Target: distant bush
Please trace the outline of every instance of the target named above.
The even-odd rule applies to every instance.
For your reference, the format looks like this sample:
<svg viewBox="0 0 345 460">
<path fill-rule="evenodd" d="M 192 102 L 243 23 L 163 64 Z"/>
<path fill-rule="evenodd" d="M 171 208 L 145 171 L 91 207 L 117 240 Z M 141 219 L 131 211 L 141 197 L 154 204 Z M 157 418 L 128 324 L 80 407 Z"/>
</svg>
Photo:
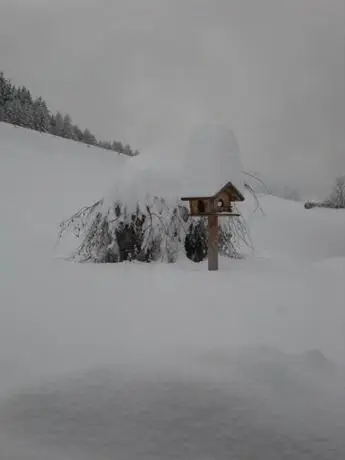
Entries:
<svg viewBox="0 0 345 460">
<path fill-rule="evenodd" d="M 345 208 L 345 175 L 337 178 L 335 183 L 331 194 L 328 201 L 331 203 L 334 208 Z"/>
<path fill-rule="evenodd" d="M 310 209 L 316 207 L 321 207 L 335 209 L 341 209 L 345 208 L 345 176 L 339 176 L 336 180 L 331 193 L 328 199 L 322 202 L 305 202 L 305 209 Z"/>
</svg>

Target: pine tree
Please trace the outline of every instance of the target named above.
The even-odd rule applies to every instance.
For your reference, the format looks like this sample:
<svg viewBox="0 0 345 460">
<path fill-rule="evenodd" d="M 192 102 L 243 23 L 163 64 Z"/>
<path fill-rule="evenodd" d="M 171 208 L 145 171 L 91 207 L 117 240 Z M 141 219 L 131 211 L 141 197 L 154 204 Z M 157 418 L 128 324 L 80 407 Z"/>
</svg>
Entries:
<svg viewBox="0 0 345 460">
<path fill-rule="evenodd" d="M 110 150 L 112 149 L 112 145 L 111 142 L 107 141 L 100 141 L 99 143 L 98 141 L 98 146 L 105 149 Z"/>
<path fill-rule="evenodd" d="M 42 132 L 49 132 L 50 128 L 50 115 L 46 104 L 44 100 L 39 97 L 33 103 L 33 129 Z"/>
<path fill-rule="evenodd" d="M 5 121 L 9 123 L 13 124 L 17 126 L 23 126 L 23 108 L 19 100 L 20 99 L 14 99 L 7 102 L 4 107 Z"/>
<path fill-rule="evenodd" d="M 7 80 L 4 76 L 3 72 L 0 72 L 0 107 L 3 107 L 2 108 L 12 100 L 14 96 L 14 88 L 9 80 Z"/>
<path fill-rule="evenodd" d="M 61 137 L 63 136 L 64 126 L 64 122 L 63 117 L 60 112 L 55 113 L 57 114 L 51 116 L 50 124 L 50 128 L 49 132 L 54 135 Z"/>
<path fill-rule="evenodd" d="M 74 134 L 72 122 L 71 118 L 67 113 L 63 118 L 63 125 L 62 136 L 69 139 L 75 139 Z"/>
<path fill-rule="evenodd" d="M 83 132 L 83 142 L 90 145 L 96 145 L 97 142 L 95 136 L 91 133 L 89 129 L 85 129 Z"/>
<path fill-rule="evenodd" d="M 25 88 L 26 87 L 22 87 L 17 90 L 16 99 L 20 102 L 21 110 L 20 122 L 18 124 L 26 128 L 34 129 L 33 103 L 30 91 Z"/>
<path fill-rule="evenodd" d="M 20 87 L 17 91 L 16 97 L 20 100 L 22 104 L 32 104 L 33 102 L 31 94 L 29 90 L 23 86 L 24 87 Z"/>
<path fill-rule="evenodd" d="M 82 142 L 83 140 L 83 133 L 81 129 L 80 129 L 78 125 L 73 125 L 73 131 L 75 140 Z"/>
<path fill-rule="evenodd" d="M 121 142 L 117 141 L 113 141 L 112 146 L 112 150 L 113 150 L 118 153 L 124 153 L 124 148 Z"/>
<path fill-rule="evenodd" d="M 48 132 L 54 135 L 83 142 L 90 145 L 94 145 L 106 149 L 113 150 L 119 153 L 131 156 L 139 154 L 137 150 L 133 151 L 128 144 L 124 146 L 120 141 L 98 141 L 89 129 L 81 130 L 77 125 L 73 124 L 70 115 L 63 115 L 59 112 L 51 115 L 45 101 L 40 96 L 34 100 L 29 89 L 23 86 L 18 88 L 13 85 L 10 80 L 6 79 L 3 72 L 0 72 L 0 121 L 11 123 L 19 126 L 36 130 L 42 132 Z"/>
</svg>

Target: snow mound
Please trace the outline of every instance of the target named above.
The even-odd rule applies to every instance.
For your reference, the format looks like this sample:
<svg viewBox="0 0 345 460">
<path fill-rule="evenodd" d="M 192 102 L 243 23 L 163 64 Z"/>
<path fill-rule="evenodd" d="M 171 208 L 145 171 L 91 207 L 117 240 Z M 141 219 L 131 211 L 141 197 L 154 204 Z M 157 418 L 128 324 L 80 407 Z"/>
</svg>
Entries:
<svg viewBox="0 0 345 460">
<path fill-rule="evenodd" d="M 132 208 L 139 202 L 144 202 L 153 197 L 163 197 L 167 204 L 175 205 L 184 196 L 212 196 L 229 181 L 244 194 L 244 186 L 242 174 L 243 170 L 240 157 L 240 149 L 232 131 L 221 125 L 204 124 L 194 128 L 186 142 L 183 151 L 178 153 L 175 158 L 162 159 L 161 152 L 154 154 L 144 153 L 132 161 L 127 163 L 125 167 L 118 172 L 116 181 L 106 194 L 105 209 L 117 199 Z"/>
<path fill-rule="evenodd" d="M 243 179 L 242 177 L 243 169 L 240 156 L 240 149 L 233 132 L 229 129 L 221 125 L 213 124 L 198 126 L 193 132 L 187 146 L 186 151 L 184 169 L 187 173 L 182 186 L 182 190 L 185 196 L 212 196 L 225 185 L 229 181 L 243 193 Z"/>
<path fill-rule="evenodd" d="M 168 205 L 174 206 L 180 199 L 179 193 L 181 188 L 182 174 L 181 166 L 174 162 L 163 163 L 161 159 L 156 156 L 146 153 L 134 158 L 121 169 L 117 171 L 116 179 L 106 192 L 103 205 L 105 210 L 112 206 L 114 202 L 119 201 L 126 204 L 127 208 L 134 211 L 138 203 L 144 204 L 151 201 L 153 197 L 162 197 Z"/>
</svg>

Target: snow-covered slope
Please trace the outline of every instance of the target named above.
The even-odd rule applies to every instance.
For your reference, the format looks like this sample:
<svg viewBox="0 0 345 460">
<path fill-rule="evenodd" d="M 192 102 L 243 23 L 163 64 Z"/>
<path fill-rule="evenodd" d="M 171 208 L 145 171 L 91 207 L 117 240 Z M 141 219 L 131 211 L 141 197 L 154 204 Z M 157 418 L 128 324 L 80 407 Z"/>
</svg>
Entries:
<svg viewBox="0 0 345 460">
<path fill-rule="evenodd" d="M 345 456 L 344 430 L 345 426 L 344 388 L 345 342 L 344 332 L 345 312 L 345 212 L 319 209 L 306 211 L 301 204 L 270 197 L 261 197 L 265 216 L 258 211 L 250 220 L 255 251 L 242 261 L 222 259 L 220 272 L 209 273 L 205 264 L 196 265 L 183 260 L 176 265 L 144 264 L 101 265 L 73 264 L 62 260 L 54 249 L 57 223 L 78 208 L 99 198 L 110 187 L 118 169 L 129 159 L 107 152 L 0 123 L 0 459 L 4 460 L 179 459 L 339 459 Z"/>
</svg>

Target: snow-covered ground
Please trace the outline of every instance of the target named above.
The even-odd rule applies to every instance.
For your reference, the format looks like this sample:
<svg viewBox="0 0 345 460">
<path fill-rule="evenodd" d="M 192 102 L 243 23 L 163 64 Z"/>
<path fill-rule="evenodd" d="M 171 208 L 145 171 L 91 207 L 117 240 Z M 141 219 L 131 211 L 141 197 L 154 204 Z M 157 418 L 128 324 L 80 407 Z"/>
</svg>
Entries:
<svg viewBox="0 0 345 460">
<path fill-rule="evenodd" d="M 97 200 L 110 186 L 125 161 L 134 161 L 109 152 L 17 128 L 0 122 L 0 460 L 51 460 L 248 459 L 259 460 L 302 459 L 339 460 L 345 457 L 345 332 L 345 212 L 320 209 L 305 211 L 302 204 L 271 197 L 261 197 L 265 216 L 258 212 L 249 218 L 255 251 L 243 260 L 221 259 L 220 272 L 208 273 L 206 265 L 180 261 L 175 265 L 149 264 L 90 265 L 67 263 L 55 247 L 57 224 L 81 206 Z"/>
</svg>

